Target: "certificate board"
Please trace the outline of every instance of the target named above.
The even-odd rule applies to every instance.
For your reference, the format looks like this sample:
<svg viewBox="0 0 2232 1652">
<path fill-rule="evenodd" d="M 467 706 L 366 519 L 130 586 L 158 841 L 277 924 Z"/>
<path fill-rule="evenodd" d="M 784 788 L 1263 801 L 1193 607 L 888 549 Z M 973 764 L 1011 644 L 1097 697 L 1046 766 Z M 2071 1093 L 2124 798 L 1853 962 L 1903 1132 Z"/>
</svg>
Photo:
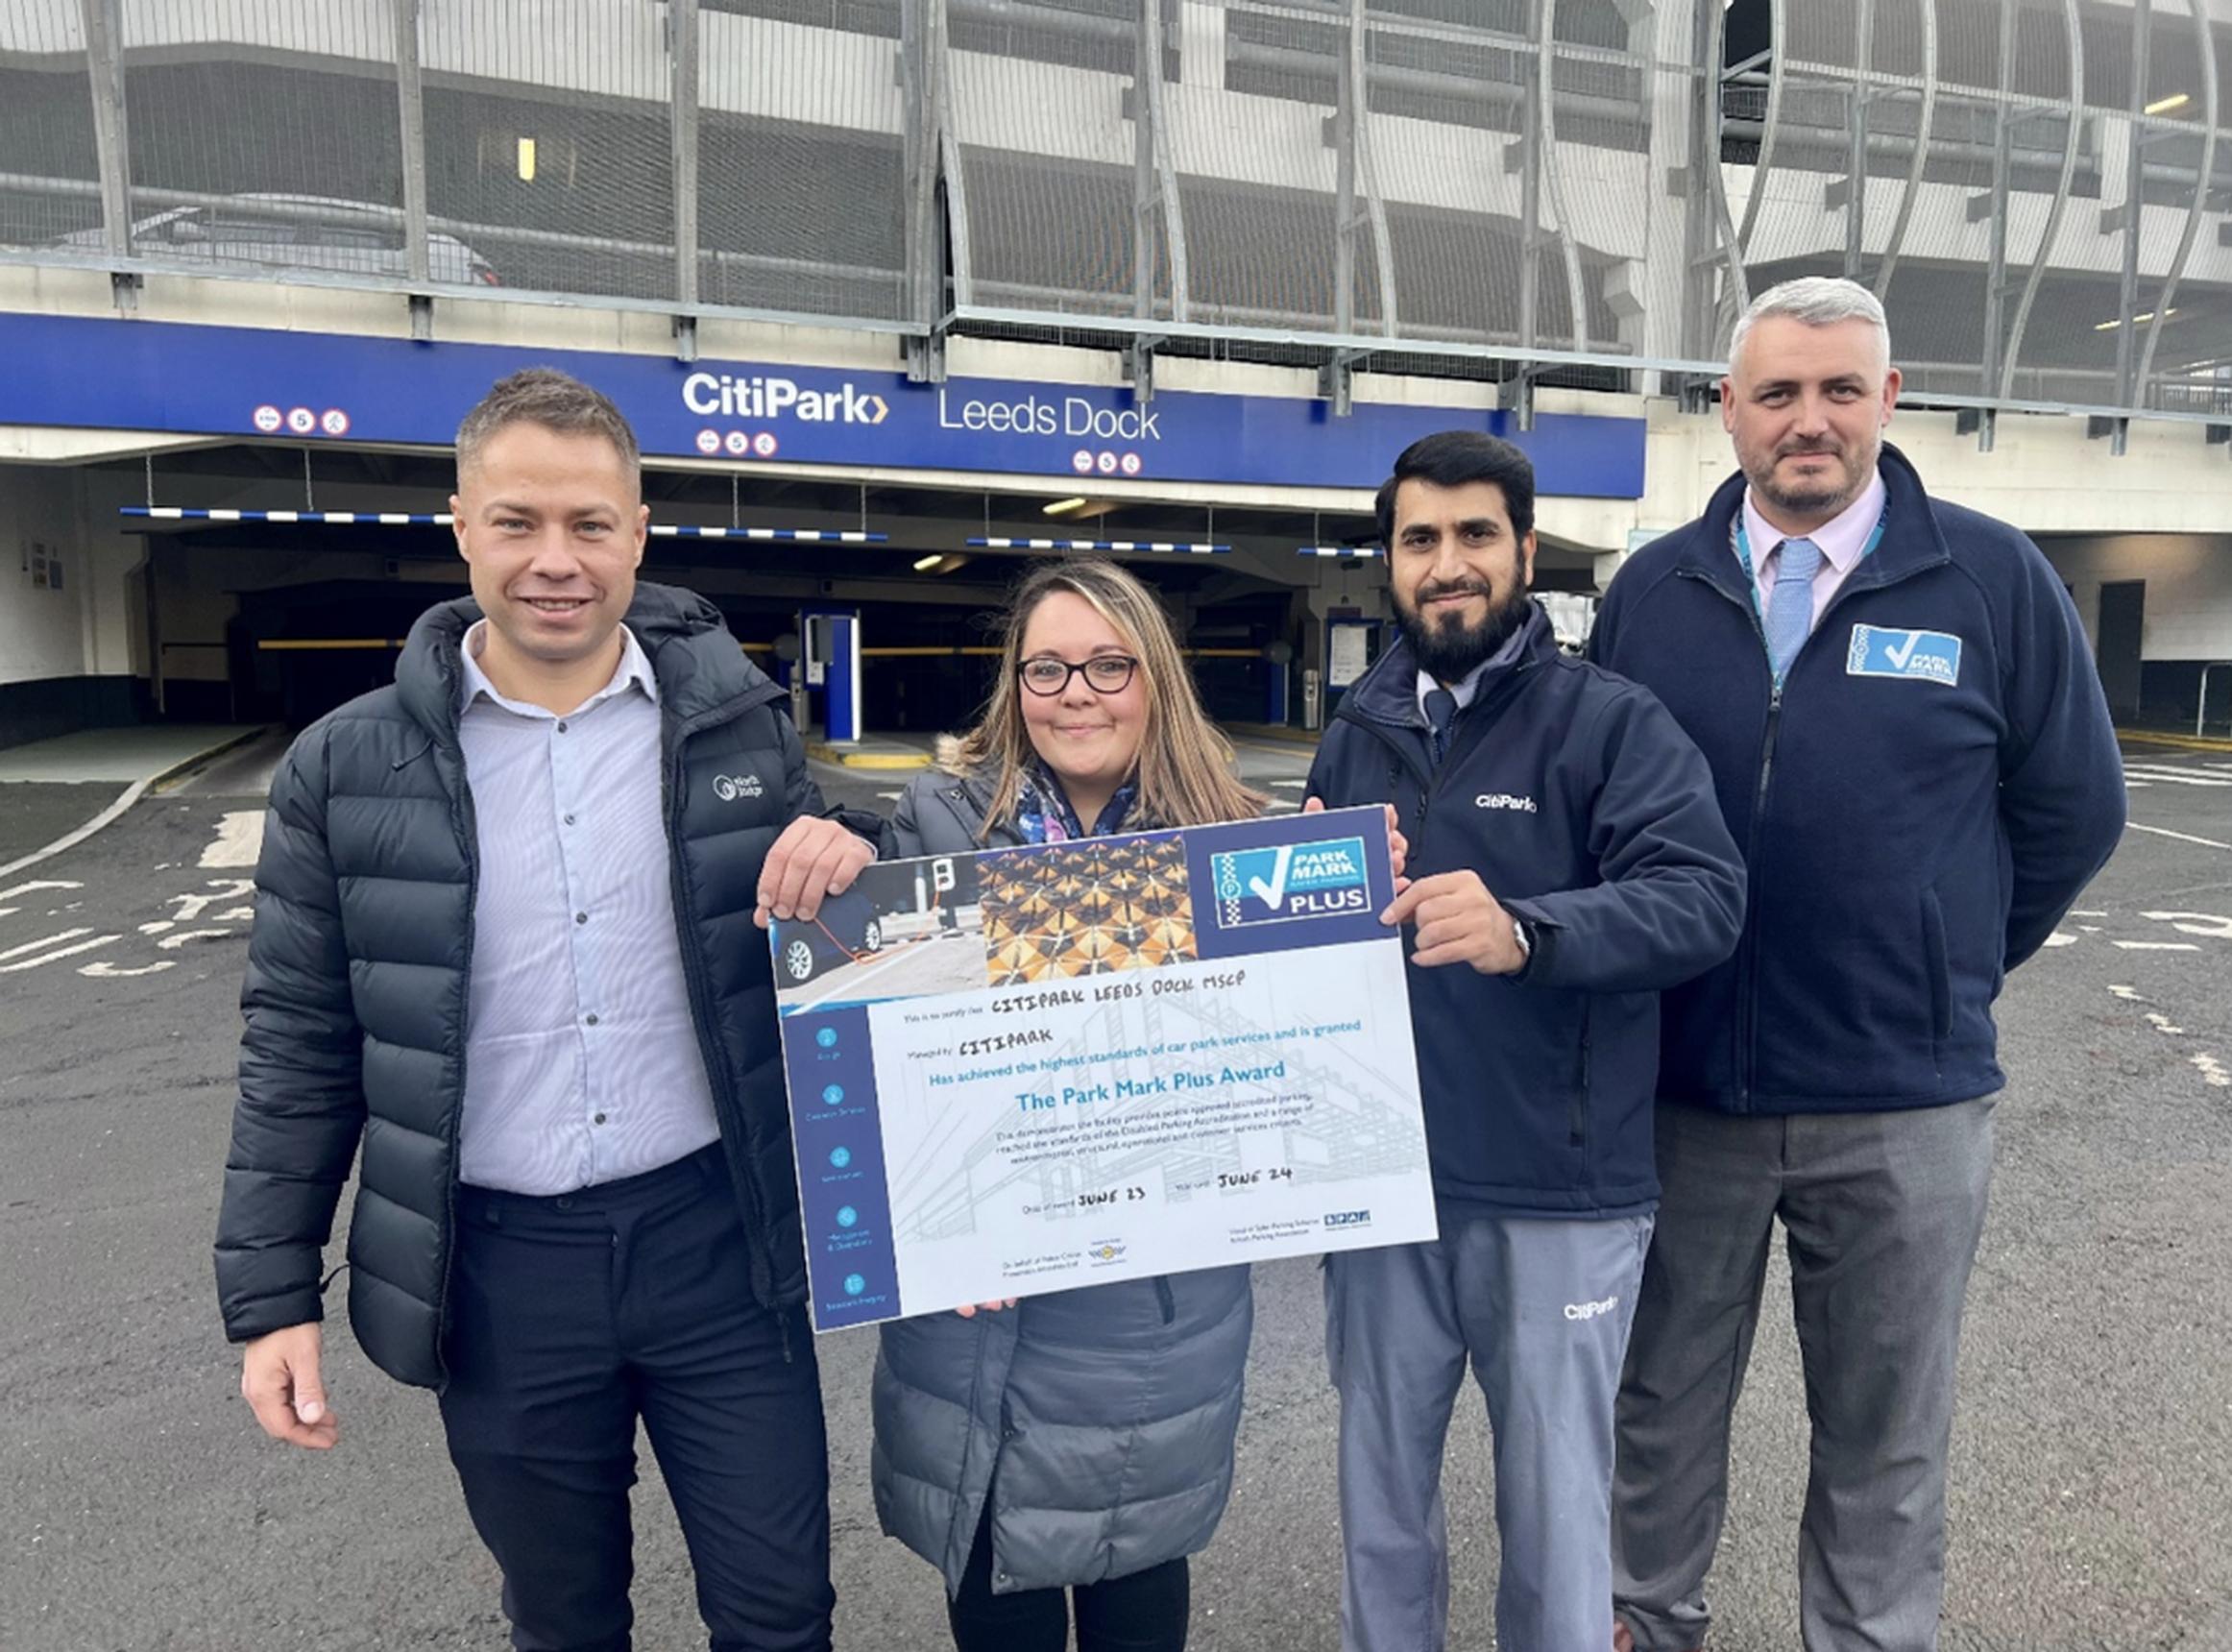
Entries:
<svg viewBox="0 0 2232 1652">
<path fill-rule="evenodd" d="M 823 1331 L 983 1301 L 1234 1263 L 1430 1239 L 1437 1235 L 1400 937 L 1377 919 L 1393 894 L 1384 810 L 1374 807 L 876 863 L 809 921 L 777 921 L 771 933 L 814 1327 Z"/>
</svg>

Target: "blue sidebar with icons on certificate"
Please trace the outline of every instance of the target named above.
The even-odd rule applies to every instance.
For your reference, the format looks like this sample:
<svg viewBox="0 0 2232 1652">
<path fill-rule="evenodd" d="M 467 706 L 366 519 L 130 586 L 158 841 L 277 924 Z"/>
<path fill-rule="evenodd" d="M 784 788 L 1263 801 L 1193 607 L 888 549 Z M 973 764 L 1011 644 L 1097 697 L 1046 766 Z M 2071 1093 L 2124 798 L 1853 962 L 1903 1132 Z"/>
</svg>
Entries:
<svg viewBox="0 0 2232 1652">
<path fill-rule="evenodd" d="M 777 921 L 771 932 L 814 1326 L 823 1331 L 985 1301 L 1247 1261 L 1434 1239 L 1437 1234 L 1401 941 L 1377 916 L 1394 897 L 1385 812 L 1372 807 L 875 863 L 809 920 Z"/>
</svg>

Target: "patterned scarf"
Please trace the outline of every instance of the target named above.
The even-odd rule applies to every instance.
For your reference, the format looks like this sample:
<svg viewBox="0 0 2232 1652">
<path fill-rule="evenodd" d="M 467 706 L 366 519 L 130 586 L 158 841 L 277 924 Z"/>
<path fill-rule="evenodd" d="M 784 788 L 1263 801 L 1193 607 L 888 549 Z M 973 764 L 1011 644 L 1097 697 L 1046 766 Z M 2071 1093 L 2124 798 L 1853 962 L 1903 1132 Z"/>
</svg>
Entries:
<svg viewBox="0 0 2232 1652">
<path fill-rule="evenodd" d="M 1121 831 L 1138 794 L 1136 776 L 1120 786 L 1099 815 L 1090 834 L 1086 833 L 1057 778 L 1035 761 L 1022 772 L 1015 810 L 1015 828 L 1025 842 L 1033 844 L 1061 842 Z M 1145 821 L 1134 824 L 1133 829 L 1145 829 Z"/>
</svg>

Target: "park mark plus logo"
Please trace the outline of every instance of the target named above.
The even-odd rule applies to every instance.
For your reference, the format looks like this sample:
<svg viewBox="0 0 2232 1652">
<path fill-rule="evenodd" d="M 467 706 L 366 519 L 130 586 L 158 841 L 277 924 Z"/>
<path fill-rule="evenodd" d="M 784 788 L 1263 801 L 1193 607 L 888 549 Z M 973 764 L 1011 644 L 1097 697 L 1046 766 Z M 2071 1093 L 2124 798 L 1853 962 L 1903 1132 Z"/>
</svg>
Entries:
<svg viewBox="0 0 2232 1652">
<path fill-rule="evenodd" d="M 1363 839 L 1354 837 L 1290 845 L 1212 854 L 1211 870 L 1222 928 L 1232 928 L 1358 912 L 1370 907 Z"/>
</svg>

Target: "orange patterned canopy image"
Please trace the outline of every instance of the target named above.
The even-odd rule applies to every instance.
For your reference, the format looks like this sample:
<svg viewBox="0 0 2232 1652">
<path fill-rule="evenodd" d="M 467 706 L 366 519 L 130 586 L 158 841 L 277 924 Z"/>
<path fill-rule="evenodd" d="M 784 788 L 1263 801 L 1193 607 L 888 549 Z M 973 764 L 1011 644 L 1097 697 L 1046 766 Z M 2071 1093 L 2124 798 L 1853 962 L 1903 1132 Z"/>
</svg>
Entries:
<svg viewBox="0 0 2232 1652">
<path fill-rule="evenodd" d="M 1176 837 L 1148 840 L 1085 841 L 985 855 L 981 862 L 983 924 L 990 985 L 1007 986 L 1141 968 L 1198 958 L 1182 841 Z"/>
</svg>

